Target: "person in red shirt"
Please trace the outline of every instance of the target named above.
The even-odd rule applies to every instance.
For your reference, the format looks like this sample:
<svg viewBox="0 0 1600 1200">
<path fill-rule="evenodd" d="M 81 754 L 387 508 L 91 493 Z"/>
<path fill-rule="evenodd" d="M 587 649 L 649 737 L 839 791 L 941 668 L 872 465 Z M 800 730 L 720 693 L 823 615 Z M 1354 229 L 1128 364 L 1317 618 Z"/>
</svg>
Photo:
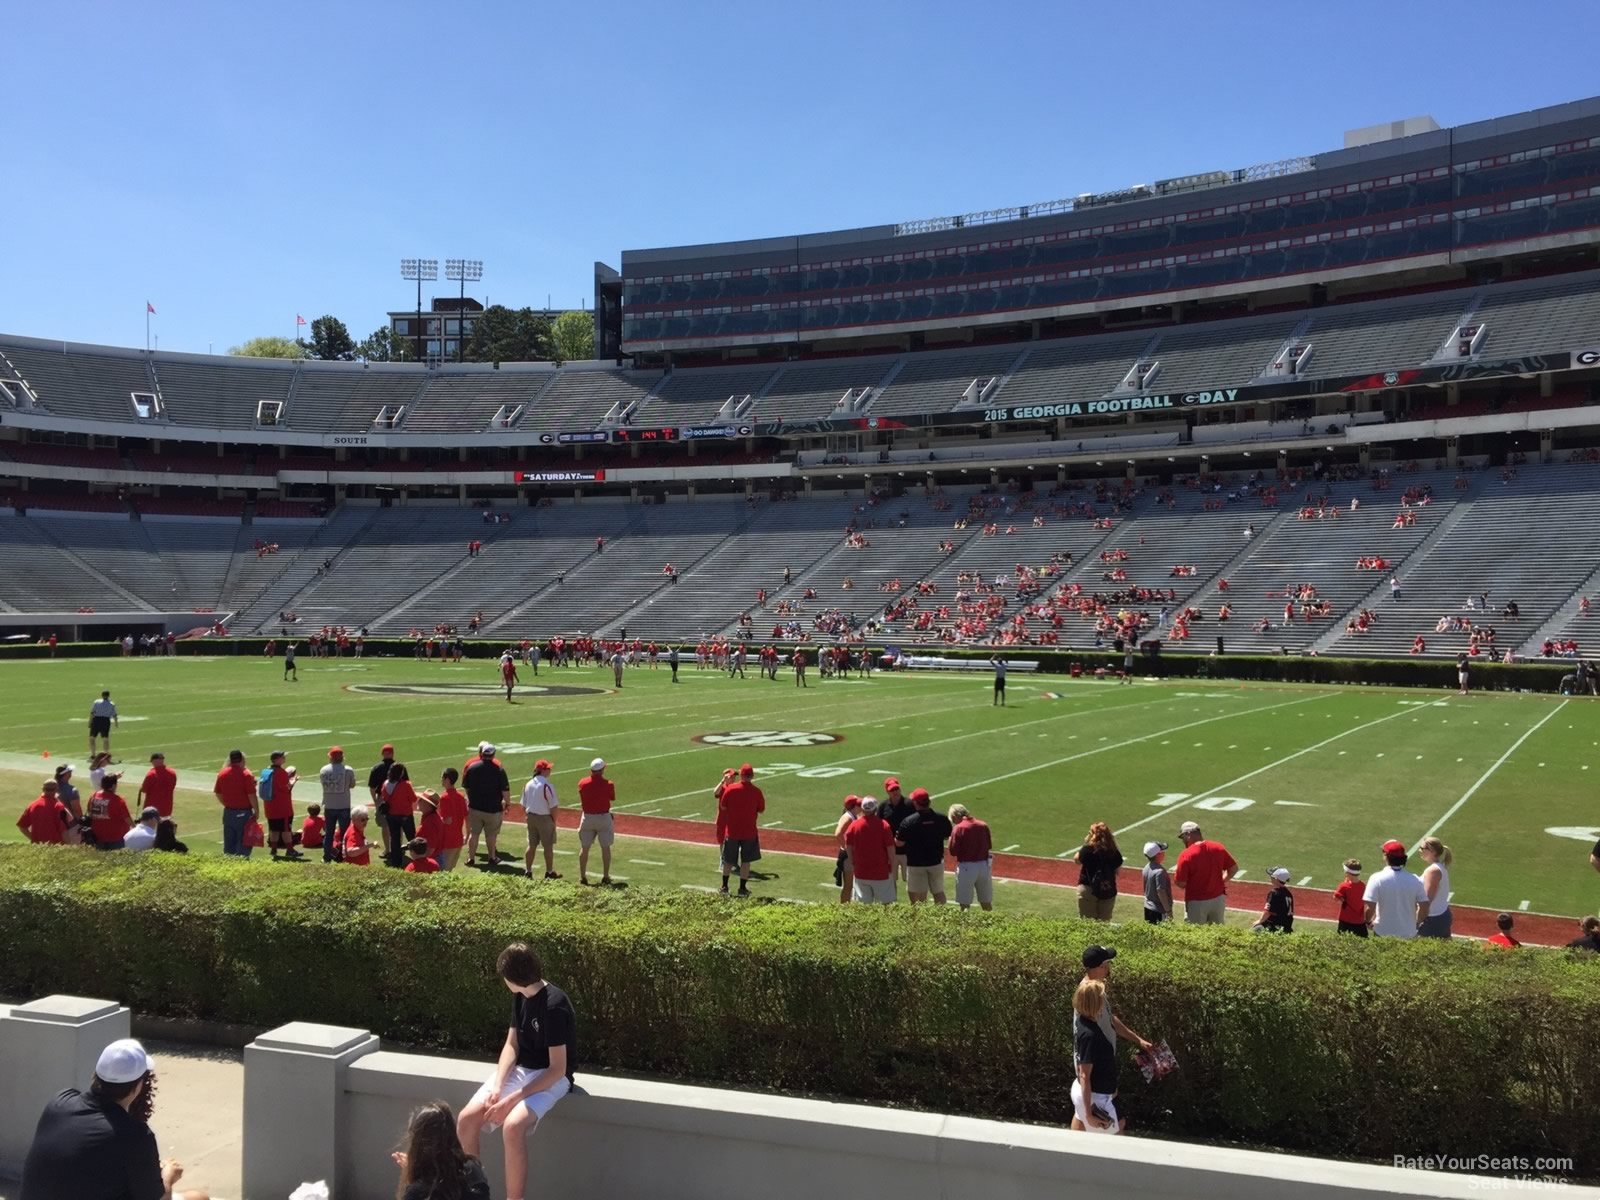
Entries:
<svg viewBox="0 0 1600 1200">
<path fill-rule="evenodd" d="M 582 814 L 579 829 L 580 853 L 580 883 L 587 887 L 587 864 L 592 844 L 598 840 L 601 846 L 603 875 L 601 885 L 611 886 L 610 870 L 614 837 L 614 823 L 611 810 L 615 802 L 615 786 L 603 775 L 606 765 L 604 758 L 592 759 L 590 774 L 579 781 L 578 787 Z"/>
<path fill-rule="evenodd" d="M 297 781 L 292 769 L 285 765 L 285 751 L 275 751 L 271 753 L 268 773 L 271 795 L 264 806 L 269 828 L 267 843 L 272 860 L 277 860 L 281 849 L 286 859 L 299 860 L 304 857 L 294 846 L 292 825 L 294 812 L 293 790 Z"/>
<path fill-rule="evenodd" d="M 391 849 L 387 864 L 397 868 L 404 866 L 404 845 L 416 836 L 415 817 L 417 795 L 409 779 L 409 772 L 403 763 L 395 762 L 390 767 L 388 780 L 382 788 L 386 803 L 386 820 L 389 833 L 388 843 Z"/>
<path fill-rule="evenodd" d="M 134 823 L 125 800 L 117 792 L 120 772 L 106 771 L 102 777 L 100 790 L 93 795 L 89 803 L 87 816 L 96 848 L 100 850 L 115 850 L 123 848 L 123 839 Z"/>
<path fill-rule="evenodd" d="M 1513 936 L 1514 918 L 1510 912 L 1502 912 L 1496 917 L 1498 931 L 1487 939 L 1487 946 L 1505 949 L 1518 948 L 1523 944 Z"/>
<path fill-rule="evenodd" d="M 438 863 L 429 855 L 429 843 L 423 837 L 416 837 L 407 842 L 404 848 L 407 859 L 404 869 L 407 873 L 434 873 L 439 871 Z"/>
<path fill-rule="evenodd" d="M 347 864 L 365 866 L 370 865 L 370 851 L 375 844 L 367 840 L 366 835 L 369 819 L 368 810 L 363 806 L 359 806 L 352 811 L 351 824 L 345 832 L 342 861 Z"/>
<path fill-rule="evenodd" d="M 961 909 L 968 910 L 975 897 L 983 911 L 992 911 L 993 888 L 992 873 L 992 836 L 987 824 L 973 817 L 964 805 L 956 804 L 949 809 L 948 818 L 953 827 L 948 847 L 957 864 L 956 900 Z"/>
<path fill-rule="evenodd" d="M 426 789 L 418 793 L 418 831 L 417 840 L 425 841 L 429 847 L 432 860 L 438 863 L 440 855 L 439 847 L 443 839 L 443 823 L 438 814 L 439 797 L 436 792 Z"/>
<path fill-rule="evenodd" d="M 453 767 L 444 770 L 441 777 L 442 790 L 437 797 L 437 814 L 440 824 L 437 840 L 430 838 L 429 842 L 442 871 L 453 871 L 461 849 L 465 844 L 468 813 L 467 797 L 456 786 L 461 774 Z"/>
<path fill-rule="evenodd" d="M 246 757 L 240 749 L 230 751 L 228 763 L 218 774 L 214 786 L 214 794 L 223 808 L 223 853 L 248 858 L 252 848 L 244 844 L 244 830 L 252 819 L 259 819 L 259 804 L 254 776 L 246 767 Z"/>
<path fill-rule="evenodd" d="M 136 799 L 140 807 L 155 807 L 164 819 L 172 815 L 175 789 L 177 784 L 177 774 L 166 766 L 164 754 L 157 752 L 150 756 L 151 766 L 144 779 Z"/>
<path fill-rule="evenodd" d="M 65 840 L 65 832 L 72 815 L 58 797 L 58 790 L 55 779 L 44 781 L 41 794 L 26 807 L 16 825 L 33 844 L 62 844 Z"/>
<path fill-rule="evenodd" d="M 1364 907 L 1365 885 L 1361 877 L 1362 865 L 1358 858 L 1345 860 L 1344 867 L 1345 878 L 1334 892 L 1340 906 L 1338 917 L 1337 931 L 1365 938 L 1370 934 Z"/>
<path fill-rule="evenodd" d="M 863 903 L 893 903 L 897 900 L 894 859 L 895 843 L 894 831 L 879 813 L 879 802 L 876 797 L 868 797 L 862 800 L 861 813 L 845 833 L 845 845 L 854 883 L 854 900 Z"/>
<path fill-rule="evenodd" d="M 853 891 L 853 878 L 845 838 L 850 827 L 861 814 L 861 799 L 854 795 L 848 795 L 843 802 L 843 811 L 836 824 L 835 835 L 838 850 L 834 878 L 835 882 L 840 888 L 840 904 L 850 904 Z"/>
<path fill-rule="evenodd" d="M 308 808 L 306 817 L 302 824 L 300 835 L 300 845 L 303 850 L 321 849 L 325 828 L 325 821 L 321 814 L 321 805 L 312 803 Z"/>
<path fill-rule="evenodd" d="M 721 846 L 721 894 L 728 894 L 730 872 L 737 865 L 740 875 L 739 896 L 747 896 L 751 864 L 761 858 L 757 818 L 765 809 L 764 794 L 753 783 L 754 767 L 747 762 L 740 767 L 738 782 L 725 782 L 718 787 L 718 808 L 716 820 L 716 837 Z"/>
<path fill-rule="evenodd" d="M 1199 825 L 1191 820 L 1181 824 L 1179 835 L 1186 847 L 1179 856 L 1173 876 L 1173 884 L 1184 893 L 1186 924 L 1220 924 L 1224 922 L 1226 907 L 1226 885 L 1237 870 L 1237 863 L 1222 844 L 1205 840 Z"/>
</svg>

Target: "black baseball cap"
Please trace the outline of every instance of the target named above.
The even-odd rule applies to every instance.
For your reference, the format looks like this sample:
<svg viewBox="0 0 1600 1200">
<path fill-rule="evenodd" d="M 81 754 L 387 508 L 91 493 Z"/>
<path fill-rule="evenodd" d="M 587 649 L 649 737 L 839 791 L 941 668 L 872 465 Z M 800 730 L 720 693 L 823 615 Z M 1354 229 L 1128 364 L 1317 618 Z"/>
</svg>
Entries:
<svg viewBox="0 0 1600 1200">
<path fill-rule="evenodd" d="M 1117 953 L 1114 948 L 1098 945 L 1092 945 L 1083 950 L 1082 961 L 1085 969 L 1094 969 L 1115 958 Z"/>
</svg>

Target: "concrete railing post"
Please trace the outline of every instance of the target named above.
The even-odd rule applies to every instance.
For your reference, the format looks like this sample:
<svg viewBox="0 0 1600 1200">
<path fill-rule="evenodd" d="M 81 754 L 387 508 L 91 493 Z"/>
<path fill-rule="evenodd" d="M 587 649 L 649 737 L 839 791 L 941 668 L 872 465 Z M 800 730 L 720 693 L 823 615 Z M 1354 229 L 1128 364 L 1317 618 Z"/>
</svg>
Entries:
<svg viewBox="0 0 1600 1200">
<path fill-rule="evenodd" d="M 260 1035 L 245 1050 L 243 1157 L 243 1183 L 245 1196 L 286 1197 L 302 1182 L 326 1180 L 333 1196 L 347 1194 L 339 1175 L 339 1150 L 344 1109 L 344 1071 L 351 1062 L 378 1049 L 380 1039 L 364 1030 L 305 1022 L 292 1022 Z"/>
<path fill-rule="evenodd" d="M 113 1002 L 55 994 L 0 1012 L 0 1103 L 0 1176 L 18 1177 L 41 1112 L 50 1100 L 69 1087 L 88 1089 L 99 1055 L 111 1041 L 130 1036 L 130 1010 Z"/>
</svg>

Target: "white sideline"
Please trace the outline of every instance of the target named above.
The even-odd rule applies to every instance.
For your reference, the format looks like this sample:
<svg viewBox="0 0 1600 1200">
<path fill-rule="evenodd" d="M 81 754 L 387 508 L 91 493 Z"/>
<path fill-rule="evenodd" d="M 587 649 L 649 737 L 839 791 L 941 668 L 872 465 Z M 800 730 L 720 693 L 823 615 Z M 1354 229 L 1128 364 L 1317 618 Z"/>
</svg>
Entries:
<svg viewBox="0 0 1600 1200">
<path fill-rule="evenodd" d="M 1425 838 L 1433 835 L 1447 823 L 1509 758 L 1519 748 L 1536 732 L 1571 702 L 1565 699 L 1519 737 L 1505 753 L 1500 756 L 1442 816 L 1429 827 L 1421 837 Z"/>
<path fill-rule="evenodd" d="M 1165 818 L 1168 814 L 1192 806 L 1209 797 L 1263 773 L 1276 768 L 1352 734 L 1403 716 L 1411 715 L 1411 709 L 1403 708 L 1394 713 L 1356 726 L 1299 750 L 1173 805 L 1164 808 L 1115 831 L 1119 835 L 1155 820 Z"/>
<path fill-rule="evenodd" d="M 973 783 L 941 790 L 940 797 L 954 795 L 976 788 L 988 786 L 1027 774 L 1057 766 L 1105 752 L 1141 743 L 1156 738 L 1214 722 L 1328 698 L 1337 693 L 1328 692 L 1241 711 L 1232 712 L 1156 731 L 1120 742 L 1112 743 Z"/>
</svg>

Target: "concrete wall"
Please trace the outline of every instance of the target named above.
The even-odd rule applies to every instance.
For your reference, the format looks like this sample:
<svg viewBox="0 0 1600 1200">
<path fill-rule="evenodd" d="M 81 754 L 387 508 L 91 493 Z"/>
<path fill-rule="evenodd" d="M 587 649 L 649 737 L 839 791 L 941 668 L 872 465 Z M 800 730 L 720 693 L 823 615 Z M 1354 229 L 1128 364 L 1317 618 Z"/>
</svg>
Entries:
<svg viewBox="0 0 1600 1200">
<path fill-rule="evenodd" d="M 1107 1200 L 1150 1197 L 1244 1200 L 1377 1200 L 1379 1196 L 1440 1198 L 1477 1196 L 1489 1181 L 1460 1176 L 1125 1137 L 1111 1138 L 1051 1128 L 691 1086 L 579 1074 L 582 1090 L 561 1102 L 531 1139 L 529 1196 L 649 1197 L 656 1200 L 808 1200 L 861 1196 L 972 1197 L 1003 1200 L 1081 1195 Z M 388 1200 L 397 1180 L 387 1157 L 401 1138 L 411 1108 L 440 1099 L 460 1109 L 492 1069 L 490 1063 L 362 1049 L 374 1043 L 365 1031 L 296 1023 L 263 1036 L 246 1053 L 245 1183 L 248 1200 L 283 1196 L 322 1163 L 339 1200 Z M 503 1195 L 500 1134 L 486 1135 L 482 1156 L 497 1193 Z M 1563 1193 L 1594 1200 L 1600 1189 L 1572 1188 Z"/>
</svg>

